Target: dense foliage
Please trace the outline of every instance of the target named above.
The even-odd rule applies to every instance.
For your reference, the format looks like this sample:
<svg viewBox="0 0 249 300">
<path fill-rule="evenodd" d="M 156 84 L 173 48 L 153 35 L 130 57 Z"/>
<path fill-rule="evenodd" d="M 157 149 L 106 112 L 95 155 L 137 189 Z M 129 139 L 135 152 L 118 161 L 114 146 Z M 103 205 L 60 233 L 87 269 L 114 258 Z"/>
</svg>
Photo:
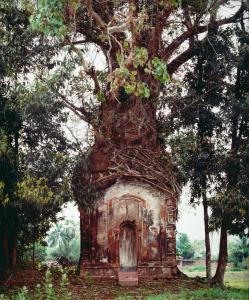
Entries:
<svg viewBox="0 0 249 300">
<path fill-rule="evenodd" d="M 210 47 L 201 48 L 198 56 L 194 62 L 194 72 L 189 72 L 186 76 L 186 88 L 188 92 L 187 96 L 178 99 L 172 98 L 168 101 L 172 114 L 165 120 L 164 126 L 174 129 L 174 135 L 167 139 L 171 145 L 177 161 L 183 175 L 190 184 L 191 194 L 190 202 L 195 205 L 201 200 L 203 204 L 204 210 L 205 235 L 208 271 L 207 278 L 211 273 L 211 258 L 209 236 L 211 230 L 221 229 L 221 248 L 220 255 L 227 262 L 227 231 L 232 234 L 247 235 L 249 223 L 248 212 L 248 191 L 249 175 L 247 166 L 248 162 L 248 104 L 248 93 L 249 89 L 248 74 L 248 35 L 242 21 L 241 25 L 228 30 L 215 30 L 215 36 L 212 29 L 209 34 L 210 40 Z M 185 106 L 181 111 L 176 109 L 181 103 Z M 208 206 L 211 211 L 211 218 L 209 221 Z"/>
<path fill-rule="evenodd" d="M 240 268 L 249 269 L 249 245 L 248 238 L 244 237 L 234 242 L 229 243 L 228 254 L 229 252 L 229 260 L 233 263 L 234 267 Z"/>
<path fill-rule="evenodd" d="M 35 242 L 44 237 L 51 221 L 56 220 L 56 214 L 60 209 L 62 203 L 70 199 L 69 180 L 70 164 L 69 153 L 73 148 L 68 142 L 62 129 L 62 124 L 68 119 L 62 105 L 43 90 L 34 94 L 30 92 L 29 87 L 32 80 L 32 72 L 47 65 L 47 63 L 55 53 L 56 49 L 44 43 L 44 37 L 33 33 L 29 26 L 30 9 L 15 1 L 0 1 L 0 28 L 1 32 L 0 65 L 0 179 L 0 274 L 9 266 L 15 266 L 17 259 L 29 244 Z"/>
<path fill-rule="evenodd" d="M 184 259 L 190 259 L 194 257 L 195 252 L 192 245 L 191 244 L 189 239 L 187 235 L 188 234 L 182 233 L 178 233 L 177 238 L 177 254 L 183 258 Z"/>
<path fill-rule="evenodd" d="M 79 222 L 75 222 L 72 220 L 67 220 L 65 221 L 61 221 L 56 224 L 52 227 L 48 233 L 46 240 L 48 241 L 48 247 L 46 248 L 47 254 L 46 260 L 65 258 L 68 262 L 77 264 L 79 259 L 80 253 L 80 237 Z"/>
</svg>

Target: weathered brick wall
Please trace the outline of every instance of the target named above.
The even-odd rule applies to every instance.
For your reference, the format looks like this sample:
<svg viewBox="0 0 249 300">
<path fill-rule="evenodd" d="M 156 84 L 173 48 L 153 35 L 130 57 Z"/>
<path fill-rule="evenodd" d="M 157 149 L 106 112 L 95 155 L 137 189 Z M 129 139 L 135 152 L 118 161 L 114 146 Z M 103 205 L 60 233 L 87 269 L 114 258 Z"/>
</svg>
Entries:
<svg viewBox="0 0 249 300">
<path fill-rule="evenodd" d="M 170 197 L 170 193 L 166 195 L 147 184 L 136 182 L 124 182 L 120 181 L 115 184 L 105 191 L 104 196 L 99 202 L 97 211 L 87 218 L 87 215 L 82 212 L 85 220 L 80 223 L 85 227 L 83 231 L 88 245 L 87 249 L 93 252 L 87 255 L 83 255 L 83 266 L 99 266 L 111 268 L 110 273 L 115 273 L 112 268 L 119 268 L 120 262 L 120 240 L 122 228 L 127 224 L 134 227 L 135 243 L 137 266 L 141 267 L 139 273 L 143 276 L 149 272 L 155 273 L 158 267 L 165 266 L 160 269 L 163 277 L 169 277 L 176 265 L 175 247 L 175 235 L 176 199 Z M 156 266 L 155 271 L 152 266 Z M 94 273 L 99 272 L 94 269 Z"/>
</svg>

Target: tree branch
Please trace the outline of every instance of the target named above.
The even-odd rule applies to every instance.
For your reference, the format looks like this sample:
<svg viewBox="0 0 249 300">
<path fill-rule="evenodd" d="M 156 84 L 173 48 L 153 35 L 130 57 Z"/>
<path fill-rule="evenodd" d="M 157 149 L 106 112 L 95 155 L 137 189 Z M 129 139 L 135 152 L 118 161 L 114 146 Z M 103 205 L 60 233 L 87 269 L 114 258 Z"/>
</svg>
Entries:
<svg viewBox="0 0 249 300">
<path fill-rule="evenodd" d="M 94 92 L 94 94 L 98 94 L 100 91 L 101 90 L 99 82 L 97 76 L 96 72 L 94 68 L 95 67 L 92 67 L 88 69 L 87 74 L 88 75 L 93 79 L 95 87 Z"/>
<path fill-rule="evenodd" d="M 228 24 L 236 22 L 240 20 L 241 16 L 246 9 L 246 4 L 243 0 L 240 7 L 238 10 L 233 16 L 216 21 L 211 24 L 210 23 L 206 25 L 195 25 L 190 28 L 185 32 L 183 33 L 174 40 L 171 43 L 168 47 L 166 47 L 161 55 L 161 59 L 162 57 L 166 62 L 173 53 L 183 42 L 197 34 L 199 34 L 207 31 L 210 26 L 211 25 L 217 27 Z"/>
<path fill-rule="evenodd" d="M 205 37 L 204 39 L 196 43 L 194 47 L 191 47 L 189 48 L 179 55 L 168 64 L 168 73 L 171 75 L 183 64 L 187 61 L 193 57 L 198 54 L 199 48 L 207 42 L 207 40 Z"/>
<path fill-rule="evenodd" d="M 97 13 L 93 10 L 92 1 L 93 0 L 88 0 L 86 1 L 87 7 L 87 9 L 89 14 L 95 22 L 97 26 L 101 28 L 105 31 L 107 31 L 107 25 Z"/>
<path fill-rule="evenodd" d="M 58 91 L 55 91 L 58 96 L 60 97 L 62 101 L 64 106 L 68 108 L 72 111 L 81 119 L 92 126 L 94 129 L 94 125 L 92 121 L 92 114 L 86 110 L 83 106 L 79 107 L 75 105 L 69 101 L 67 100 L 66 96 L 62 94 Z"/>
<path fill-rule="evenodd" d="M 79 44 L 90 43 L 86 40 L 79 40 L 77 41 L 72 41 L 71 44 L 75 45 Z"/>
<path fill-rule="evenodd" d="M 122 32 L 126 31 L 128 29 L 129 23 L 128 21 L 124 22 L 123 24 L 116 26 L 109 27 L 107 28 L 107 32 L 111 34 L 115 33 Z"/>
<path fill-rule="evenodd" d="M 109 27 L 108 26 L 102 19 L 94 10 L 92 4 L 92 0 L 87 0 L 87 7 L 89 15 L 90 15 L 95 22 L 97 26 L 103 30 L 103 31 L 108 33 L 111 34 L 115 33 L 122 32 L 126 31 L 128 28 L 129 22 L 127 21 L 120 25 Z"/>
<path fill-rule="evenodd" d="M 191 19 L 188 5 L 187 4 L 184 8 L 183 6 L 184 18 L 185 18 L 184 22 L 183 22 L 185 26 L 186 26 L 189 31 L 193 25 Z M 194 36 L 190 36 L 192 37 L 189 37 L 189 47 L 192 47 L 194 44 Z"/>
<path fill-rule="evenodd" d="M 162 40 L 162 35 L 165 24 L 166 26 L 166 21 L 167 21 L 174 8 L 175 7 L 171 6 L 166 8 L 166 7 L 158 14 L 156 19 L 152 15 L 152 19 L 151 22 L 153 22 L 153 27 L 151 28 L 154 28 L 152 37 L 151 38 L 148 34 L 148 38 L 151 40 L 148 43 L 148 48 L 150 55 L 154 56 L 158 51 L 159 47 L 160 48 Z"/>
</svg>

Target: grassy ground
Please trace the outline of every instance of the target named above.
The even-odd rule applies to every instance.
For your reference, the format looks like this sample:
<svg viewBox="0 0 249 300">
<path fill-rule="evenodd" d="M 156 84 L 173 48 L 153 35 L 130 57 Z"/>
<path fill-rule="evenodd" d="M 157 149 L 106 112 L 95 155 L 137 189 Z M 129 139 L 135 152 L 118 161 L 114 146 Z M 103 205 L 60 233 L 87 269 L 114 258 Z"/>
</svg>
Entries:
<svg viewBox="0 0 249 300">
<path fill-rule="evenodd" d="M 239 270 L 234 271 L 234 269 L 229 270 L 229 268 L 225 274 L 225 286 L 240 289 L 248 290 L 248 294 L 249 292 L 249 270 Z M 205 275 L 205 267 L 203 266 L 193 266 L 191 267 L 186 267 L 181 269 L 187 276 L 192 277 L 197 277 L 195 276 L 204 277 Z M 212 270 L 212 274 L 214 274 L 216 270 Z"/>
<path fill-rule="evenodd" d="M 138 299 L 151 300 L 192 300 L 199 299 L 203 300 L 214 299 L 219 299 L 230 300 L 234 299 L 243 300 L 249 300 L 249 271 L 244 272 L 227 272 L 226 277 L 227 286 L 231 286 L 224 290 L 216 288 L 209 288 L 207 284 L 198 281 L 194 279 L 180 280 L 153 280 L 141 282 L 138 287 L 127 288 L 119 286 L 116 281 L 93 281 L 90 279 L 85 281 L 74 275 L 70 275 L 70 284 L 68 288 L 72 294 L 72 300 L 134 300 Z M 6 282 L 2 283 L 2 289 L 9 294 L 18 289 L 18 287 L 27 286 L 30 291 L 35 287 L 37 283 L 41 283 L 44 273 L 33 270 L 24 269 L 12 274 Z M 203 270 L 186 269 L 185 272 L 192 277 L 204 275 Z M 54 286 L 58 285 L 60 275 L 56 274 L 54 276 Z"/>
</svg>

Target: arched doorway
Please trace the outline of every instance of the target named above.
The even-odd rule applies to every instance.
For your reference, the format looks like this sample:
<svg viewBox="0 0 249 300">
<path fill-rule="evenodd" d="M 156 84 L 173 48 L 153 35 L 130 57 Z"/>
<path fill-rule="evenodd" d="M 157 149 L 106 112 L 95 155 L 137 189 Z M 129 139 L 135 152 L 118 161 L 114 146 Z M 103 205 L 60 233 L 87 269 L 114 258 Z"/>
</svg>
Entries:
<svg viewBox="0 0 249 300">
<path fill-rule="evenodd" d="M 119 247 L 119 251 L 120 269 L 122 271 L 135 271 L 137 267 L 137 244 L 136 227 L 134 223 L 129 221 L 126 221 L 120 225 Z"/>
</svg>

